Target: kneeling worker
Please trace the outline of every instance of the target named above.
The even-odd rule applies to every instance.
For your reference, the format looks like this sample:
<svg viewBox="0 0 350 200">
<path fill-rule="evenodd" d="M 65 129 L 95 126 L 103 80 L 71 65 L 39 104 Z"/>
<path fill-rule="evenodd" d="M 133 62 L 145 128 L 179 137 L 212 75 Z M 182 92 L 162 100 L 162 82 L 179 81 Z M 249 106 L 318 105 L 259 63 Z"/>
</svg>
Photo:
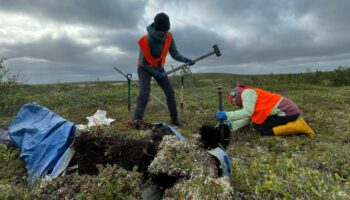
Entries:
<svg viewBox="0 0 350 200">
<path fill-rule="evenodd" d="M 229 95 L 229 100 L 232 105 L 236 105 L 242 108 L 240 110 L 228 112 L 222 111 L 217 111 L 215 115 L 217 119 L 226 120 L 231 123 L 231 131 L 235 131 L 242 127 L 251 123 L 253 126 L 261 135 L 270 136 L 274 135 L 279 136 L 283 136 L 297 134 L 304 134 L 311 138 L 315 136 L 314 132 L 304 119 L 305 118 L 300 117 L 300 111 L 297 105 L 291 100 L 278 94 L 271 93 L 267 91 L 258 88 L 254 88 L 250 86 L 238 85 Z"/>
</svg>

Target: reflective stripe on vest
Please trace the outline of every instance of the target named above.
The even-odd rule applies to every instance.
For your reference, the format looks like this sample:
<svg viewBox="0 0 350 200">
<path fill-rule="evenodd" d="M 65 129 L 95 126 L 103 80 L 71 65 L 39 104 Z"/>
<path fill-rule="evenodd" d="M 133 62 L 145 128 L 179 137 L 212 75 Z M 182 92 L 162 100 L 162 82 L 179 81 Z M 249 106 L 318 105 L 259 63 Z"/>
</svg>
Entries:
<svg viewBox="0 0 350 200">
<path fill-rule="evenodd" d="M 144 35 L 138 42 L 139 45 L 141 49 L 143 55 L 147 62 L 151 67 L 155 68 L 159 67 L 159 62 L 161 65 L 161 67 L 163 67 L 165 63 L 167 54 L 169 50 L 172 40 L 172 36 L 171 32 L 168 32 L 167 35 L 166 40 L 165 38 L 164 44 L 160 57 L 156 58 L 155 58 L 151 55 L 151 51 L 148 42 L 148 34 Z M 138 65 L 142 66 L 142 64 L 139 57 Z"/>
</svg>

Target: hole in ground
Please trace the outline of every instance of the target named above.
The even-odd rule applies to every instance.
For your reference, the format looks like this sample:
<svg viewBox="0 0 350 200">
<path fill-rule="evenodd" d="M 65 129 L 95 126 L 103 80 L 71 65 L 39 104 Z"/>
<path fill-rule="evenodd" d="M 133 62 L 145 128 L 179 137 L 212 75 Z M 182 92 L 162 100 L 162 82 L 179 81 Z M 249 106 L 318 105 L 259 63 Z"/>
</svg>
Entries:
<svg viewBox="0 0 350 200">
<path fill-rule="evenodd" d="M 225 125 L 219 126 L 218 127 L 213 125 L 204 125 L 199 129 L 199 133 L 201 137 L 200 140 L 202 143 L 204 148 L 207 149 L 214 149 L 221 146 L 219 145 L 220 143 L 225 149 L 229 144 L 230 132 L 229 128 Z M 222 145 L 220 139 L 220 136 L 221 126 L 224 130 L 224 141 Z"/>
</svg>

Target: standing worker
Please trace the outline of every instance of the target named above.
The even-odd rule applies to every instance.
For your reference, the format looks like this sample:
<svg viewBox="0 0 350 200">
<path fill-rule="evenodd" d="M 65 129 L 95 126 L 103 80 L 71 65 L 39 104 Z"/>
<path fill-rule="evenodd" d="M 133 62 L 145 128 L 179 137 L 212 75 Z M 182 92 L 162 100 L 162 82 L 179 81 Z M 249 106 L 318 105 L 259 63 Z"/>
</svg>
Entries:
<svg viewBox="0 0 350 200">
<path fill-rule="evenodd" d="M 170 113 L 171 123 L 174 125 L 181 126 L 178 116 L 174 91 L 166 74 L 165 75 L 164 65 L 168 51 L 175 60 L 193 65 L 195 63 L 190 59 L 181 55 L 177 50 L 173 36 L 169 31 L 170 25 L 169 17 L 164 13 L 160 13 L 155 16 L 153 23 L 147 27 L 147 34 L 140 38 L 138 42 L 140 49 L 138 64 L 138 73 L 140 88 L 133 119 L 135 121 L 142 120 L 149 99 L 151 87 L 151 78 L 154 77 L 156 81 L 163 91 L 166 97 L 168 109 Z"/>
<path fill-rule="evenodd" d="M 272 136 L 283 136 L 297 134 L 304 134 L 311 138 L 315 136 L 314 132 L 304 119 L 305 118 L 300 117 L 300 111 L 297 105 L 291 100 L 278 94 L 271 93 L 261 89 L 248 86 L 239 85 L 230 93 L 229 98 L 230 104 L 240 106 L 241 110 L 228 112 L 222 111 L 217 111 L 215 115 L 216 119 L 226 120 L 231 123 L 231 131 L 235 131 L 244 126 L 252 123 L 254 129 L 256 129 L 261 135 Z"/>
</svg>

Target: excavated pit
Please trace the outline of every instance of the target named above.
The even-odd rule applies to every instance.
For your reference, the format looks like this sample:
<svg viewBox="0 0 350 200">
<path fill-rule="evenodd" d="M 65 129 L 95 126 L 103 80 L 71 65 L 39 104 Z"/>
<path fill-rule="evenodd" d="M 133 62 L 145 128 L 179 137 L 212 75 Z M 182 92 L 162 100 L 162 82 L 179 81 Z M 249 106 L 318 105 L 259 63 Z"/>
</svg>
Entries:
<svg viewBox="0 0 350 200">
<path fill-rule="evenodd" d="M 137 124 L 131 124 L 132 128 L 143 130 L 151 130 L 150 134 L 137 139 L 130 138 L 125 134 L 118 134 L 115 136 L 105 136 L 101 134 L 95 135 L 87 133 L 83 133 L 75 139 L 74 147 L 76 151 L 75 156 L 75 161 L 78 165 L 78 173 L 81 174 L 96 175 L 98 172 L 97 165 L 100 164 L 104 165 L 109 164 L 113 165 L 115 164 L 127 170 L 133 170 L 136 165 L 138 172 L 146 172 L 147 168 L 154 158 L 157 153 L 159 144 L 164 136 L 169 133 L 150 124 L 143 124 L 139 123 Z"/>
<path fill-rule="evenodd" d="M 171 174 L 167 174 L 163 172 L 149 174 L 148 168 L 157 155 L 160 149 L 159 145 L 165 135 L 174 135 L 168 129 L 164 129 L 161 125 L 157 125 L 140 122 L 138 123 L 133 123 L 127 124 L 130 128 L 149 132 L 143 137 L 134 139 L 125 134 L 106 135 L 102 132 L 95 134 L 91 134 L 88 132 L 80 134 L 75 140 L 74 147 L 76 151 L 74 159 L 72 162 L 78 164 L 78 173 L 81 175 L 85 174 L 92 175 L 98 174 L 98 170 L 97 165 L 117 165 L 127 170 L 134 170 L 135 166 L 137 167 L 137 171 L 143 173 L 143 178 L 145 183 L 150 181 L 164 189 L 172 186 L 182 177 Z M 203 125 L 199 130 L 200 137 L 198 141 L 203 144 L 199 144 L 204 148 L 203 150 L 213 149 L 220 146 L 220 127 L 216 127 L 211 125 Z M 211 167 L 213 176 L 217 176 L 221 174 L 218 161 L 208 155 L 206 156 L 202 155 L 199 159 L 207 157 L 204 162 L 208 162 Z M 229 144 L 230 130 L 225 125 L 224 130 L 225 142 L 221 145 L 225 147 Z"/>
<path fill-rule="evenodd" d="M 199 129 L 199 133 L 201 137 L 200 140 L 202 143 L 204 148 L 207 149 L 215 149 L 216 147 L 220 147 L 220 143 L 225 149 L 229 144 L 230 140 L 230 131 L 228 127 L 224 125 L 220 126 L 208 125 L 204 125 Z M 224 130 L 224 140 L 223 144 L 221 144 L 220 137 L 220 133 L 222 127 Z"/>
</svg>

